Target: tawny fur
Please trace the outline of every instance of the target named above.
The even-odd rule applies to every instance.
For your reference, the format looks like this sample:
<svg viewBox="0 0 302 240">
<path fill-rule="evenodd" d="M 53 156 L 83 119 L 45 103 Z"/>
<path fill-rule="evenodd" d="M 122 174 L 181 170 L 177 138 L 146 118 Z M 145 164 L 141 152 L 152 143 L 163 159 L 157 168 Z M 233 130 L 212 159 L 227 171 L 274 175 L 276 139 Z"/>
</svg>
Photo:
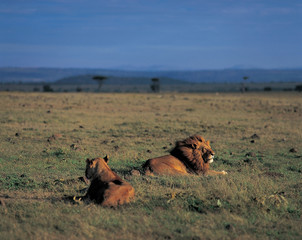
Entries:
<svg viewBox="0 0 302 240">
<path fill-rule="evenodd" d="M 185 175 L 192 174 L 215 175 L 219 174 L 223 175 L 228 174 L 224 171 L 218 172 L 210 169 L 210 162 L 213 161 L 214 151 L 211 149 L 210 142 L 205 140 L 202 136 L 198 135 L 194 135 L 184 140 L 176 142 L 176 146 L 171 150 L 170 155 L 155 158 L 147 160 L 143 166 L 146 175 Z"/>
<path fill-rule="evenodd" d="M 114 172 L 110 169 L 107 163 L 108 161 L 108 157 L 103 158 L 96 158 L 91 160 L 89 159 L 86 160 L 86 170 L 85 174 L 87 179 L 91 181 L 90 187 L 89 187 L 84 199 L 88 199 L 105 206 L 113 207 L 127 203 L 129 203 L 134 197 L 134 188 L 127 182 L 122 179 Z"/>
</svg>

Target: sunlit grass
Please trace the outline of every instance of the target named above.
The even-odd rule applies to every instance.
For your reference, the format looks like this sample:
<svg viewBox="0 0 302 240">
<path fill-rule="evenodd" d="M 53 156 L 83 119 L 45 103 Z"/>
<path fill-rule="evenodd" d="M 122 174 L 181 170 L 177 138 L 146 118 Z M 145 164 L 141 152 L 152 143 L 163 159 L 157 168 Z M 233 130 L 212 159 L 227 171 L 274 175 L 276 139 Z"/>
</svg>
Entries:
<svg viewBox="0 0 302 240">
<path fill-rule="evenodd" d="M 301 239 L 301 210 L 302 198 L 301 194 L 302 182 L 301 178 L 302 98 L 298 93 L 234 94 L 93 94 L 0 93 L 0 188 L 1 192 L 0 219 L 0 227 L 2 239 L 57 239 L 61 238 L 90 239 L 234 239 L 240 237 L 244 239 Z M 211 167 L 216 170 L 227 170 L 228 176 L 204 177 L 200 176 L 180 177 L 163 176 L 159 177 L 132 176 L 128 173 L 133 169 L 141 170 L 141 166 L 146 159 L 167 154 L 176 141 L 187 137 L 196 133 L 201 134 L 209 141 L 216 154 L 214 162 Z M 74 204 L 64 200 L 64 196 L 83 195 L 87 186 L 77 178 L 84 176 L 85 158 L 104 157 L 107 153 L 110 157 L 109 166 L 132 184 L 136 192 L 135 200 L 129 204 L 115 209 L 103 208 L 97 205 Z"/>
</svg>

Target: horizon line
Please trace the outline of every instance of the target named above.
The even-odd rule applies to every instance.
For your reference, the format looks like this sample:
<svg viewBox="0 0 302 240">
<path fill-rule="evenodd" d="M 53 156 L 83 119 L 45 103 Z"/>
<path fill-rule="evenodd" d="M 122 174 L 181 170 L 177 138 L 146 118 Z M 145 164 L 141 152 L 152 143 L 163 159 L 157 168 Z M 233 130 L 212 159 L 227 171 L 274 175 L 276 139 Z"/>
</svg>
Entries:
<svg viewBox="0 0 302 240">
<path fill-rule="evenodd" d="M 302 70 L 302 66 L 300 67 L 274 67 L 270 68 L 264 67 L 237 67 L 219 68 L 215 68 L 183 69 L 150 69 L 152 68 L 151 66 L 149 70 L 148 67 L 142 67 L 139 69 L 140 67 L 135 67 L 127 69 L 128 68 L 109 67 L 111 68 L 91 67 L 58 67 L 40 66 L 32 67 L 12 66 L 0 66 L 0 69 L 6 69 L 4 68 L 11 69 L 63 69 L 73 69 L 94 70 L 99 70 L 116 71 L 120 71 L 141 72 L 163 72 L 176 71 L 174 72 L 183 71 L 213 71 L 234 70 Z M 137 68 L 137 69 L 133 69 L 133 68 Z"/>
</svg>

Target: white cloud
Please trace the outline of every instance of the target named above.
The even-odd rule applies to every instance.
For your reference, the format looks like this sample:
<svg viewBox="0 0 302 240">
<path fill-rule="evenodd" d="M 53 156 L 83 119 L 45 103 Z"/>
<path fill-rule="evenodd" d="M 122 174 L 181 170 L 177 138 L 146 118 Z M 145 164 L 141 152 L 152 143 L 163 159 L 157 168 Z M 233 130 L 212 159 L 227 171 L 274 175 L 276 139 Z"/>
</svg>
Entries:
<svg viewBox="0 0 302 240">
<path fill-rule="evenodd" d="M 0 49 L 2 53 L 18 53 L 27 54 L 25 53 L 33 54 L 37 54 L 41 53 L 42 54 L 47 52 L 47 54 L 52 53 L 75 53 L 73 54 L 86 52 L 87 53 L 108 53 L 115 52 L 117 48 L 109 47 L 88 46 L 68 45 L 69 46 L 63 45 L 50 45 L 44 44 L 46 45 L 39 44 L 35 45 L 31 44 L 16 44 L 4 43 L 0 43 Z"/>
<path fill-rule="evenodd" d="M 251 12 L 251 8 L 243 7 L 233 7 L 235 8 L 228 7 L 230 8 L 225 8 L 221 10 L 222 12 L 223 13 L 233 15 L 243 15 L 247 14 Z"/>
<path fill-rule="evenodd" d="M 242 16 L 250 14 L 273 15 L 287 15 L 292 14 L 295 12 L 299 11 L 299 6 L 296 6 L 289 4 L 285 7 L 278 7 L 270 6 L 263 4 L 255 4 L 253 5 L 246 5 L 230 7 L 225 8 L 220 11 L 223 13 L 229 15 L 242 15 Z"/>
<path fill-rule="evenodd" d="M 285 7 L 273 7 L 269 8 L 264 8 L 260 10 L 261 14 L 266 15 L 285 15 L 292 14 L 295 10 L 291 8 Z"/>
<path fill-rule="evenodd" d="M 6 8 L 7 9 L 3 8 L 5 9 L 0 9 L 0 13 L 11 14 L 31 14 L 37 12 L 37 9 L 33 8 L 24 9 L 20 9 Z"/>
</svg>

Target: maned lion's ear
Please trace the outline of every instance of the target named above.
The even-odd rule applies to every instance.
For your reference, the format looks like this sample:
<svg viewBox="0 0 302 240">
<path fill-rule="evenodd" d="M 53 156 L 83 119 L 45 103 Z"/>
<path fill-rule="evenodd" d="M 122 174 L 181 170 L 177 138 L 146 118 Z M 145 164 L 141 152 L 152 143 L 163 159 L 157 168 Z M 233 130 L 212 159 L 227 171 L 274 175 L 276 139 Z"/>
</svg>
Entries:
<svg viewBox="0 0 302 240">
<path fill-rule="evenodd" d="M 86 160 L 86 163 L 90 163 L 91 161 L 88 157 Z"/>
<path fill-rule="evenodd" d="M 105 162 L 108 162 L 109 158 L 109 156 L 107 154 L 104 158 Z"/>
<path fill-rule="evenodd" d="M 197 148 L 197 144 L 193 143 L 192 145 L 192 149 L 196 149 Z"/>
<path fill-rule="evenodd" d="M 205 144 L 210 145 L 210 141 L 209 140 L 205 142 L 207 143 Z"/>
</svg>

